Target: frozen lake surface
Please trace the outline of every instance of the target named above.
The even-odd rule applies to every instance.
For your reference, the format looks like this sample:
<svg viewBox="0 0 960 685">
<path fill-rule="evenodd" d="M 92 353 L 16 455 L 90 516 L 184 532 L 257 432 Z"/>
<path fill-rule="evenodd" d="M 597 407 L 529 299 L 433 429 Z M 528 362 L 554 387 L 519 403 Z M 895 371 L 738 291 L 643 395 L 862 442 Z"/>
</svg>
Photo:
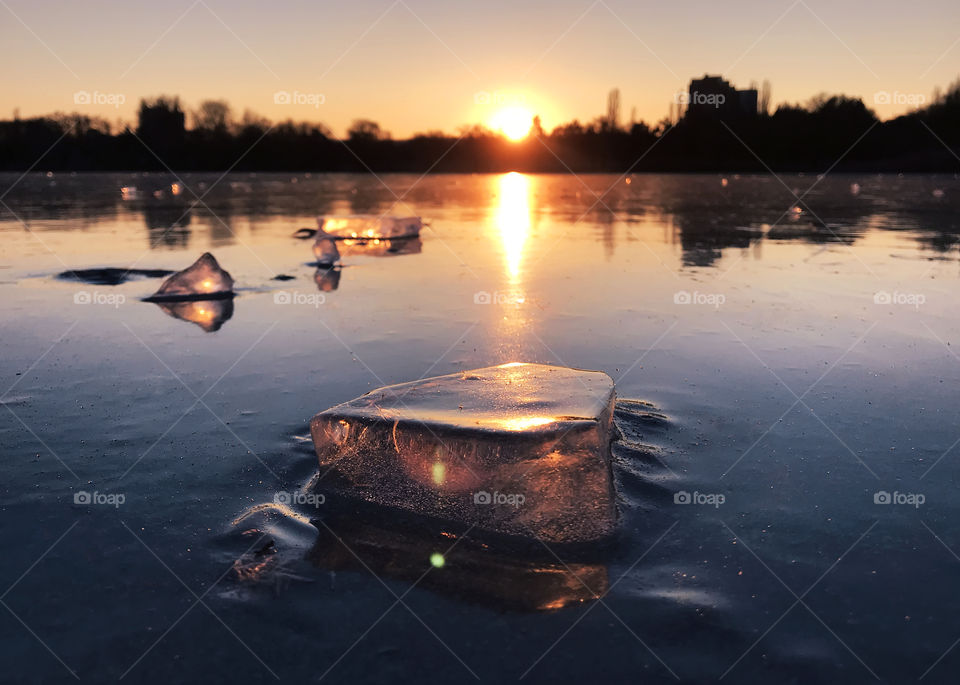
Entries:
<svg viewBox="0 0 960 685">
<path fill-rule="evenodd" d="M 0 575 L 0 639 L 10 682 L 116 682 L 223 682 L 608 682 L 954 682 L 960 661 L 956 576 L 960 568 L 959 421 L 960 180 L 952 176 L 547 176 L 279 175 L 3 174 L 0 213 L 0 433 L 5 475 L 0 491 L 5 558 Z M 614 472 L 621 521 L 613 543 L 589 550 L 499 549 L 429 520 L 411 520 L 341 500 L 311 481 L 318 468 L 307 424 L 314 414 L 378 387 L 517 361 L 602 370 L 616 381 Z M 311 241 L 292 237 L 322 214 L 424 216 L 420 238 L 338 244 L 343 269 L 316 269 Z M 143 303 L 163 282 L 156 274 L 183 269 L 209 250 L 235 280 L 234 300 Z M 94 283 L 58 273 L 136 267 L 130 279 L 102 271 Z"/>
</svg>

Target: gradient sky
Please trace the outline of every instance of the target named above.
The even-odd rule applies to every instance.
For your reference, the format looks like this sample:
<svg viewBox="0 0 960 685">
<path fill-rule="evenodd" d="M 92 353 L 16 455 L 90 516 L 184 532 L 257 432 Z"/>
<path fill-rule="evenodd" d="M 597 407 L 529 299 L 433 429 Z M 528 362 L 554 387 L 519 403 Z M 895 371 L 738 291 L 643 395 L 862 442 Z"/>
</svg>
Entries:
<svg viewBox="0 0 960 685">
<path fill-rule="evenodd" d="M 177 0 L 159 3 L 136 0 L 0 0 L 0 57 L 7 66 L 0 96 L 0 117 L 9 118 L 17 107 L 22 117 L 72 110 L 132 122 L 139 97 L 177 93 L 189 109 L 205 99 L 227 99 L 238 114 L 248 108 L 268 118 L 323 122 L 341 135 L 354 117 L 372 118 L 398 138 L 433 128 L 453 132 L 462 124 L 490 122 L 500 105 L 477 104 L 477 92 L 491 93 L 493 102 L 518 102 L 541 115 L 547 128 L 574 118 L 587 122 L 604 112 L 608 90 L 620 87 L 624 120 L 635 106 L 638 118 L 654 124 L 666 115 L 674 94 L 703 73 L 721 73 L 739 87 L 770 79 L 774 102 L 803 102 L 822 90 L 859 96 L 884 119 L 909 109 L 909 104 L 874 105 L 876 92 L 926 97 L 960 76 L 960 4 L 955 0 L 894 1 L 808 0 L 767 0 L 638 2 L 634 0 L 484 0 L 356 0 L 352 2 Z M 124 95 L 125 104 L 74 105 L 76 91 Z M 323 94 L 323 104 L 275 104 L 275 92 Z"/>
</svg>

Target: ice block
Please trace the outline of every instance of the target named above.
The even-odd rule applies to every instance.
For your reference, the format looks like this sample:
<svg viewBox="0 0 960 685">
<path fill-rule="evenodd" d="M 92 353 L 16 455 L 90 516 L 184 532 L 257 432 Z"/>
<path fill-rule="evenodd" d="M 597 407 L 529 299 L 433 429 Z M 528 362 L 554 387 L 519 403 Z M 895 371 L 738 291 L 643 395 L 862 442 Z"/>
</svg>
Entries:
<svg viewBox="0 0 960 685">
<path fill-rule="evenodd" d="M 405 217 L 372 215 L 322 216 L 318 218 L 319 231 L 318 238 L 321 234 L 338 239 L 383 239 L 413 237 L 418 236 L 422 227 L 422 221 L 420 217 Z"/>
<path fill-rule="evenodd" d="M 211 253 L 207 252 L 202 255 L 188 268 L 175 273 L 165 280 L 157 292 L 148 299 L 156 301 L 173 300 L 208 299 L 232 296 L 234 282 L 229 273 L 222 269 Z"/>
<path fill-rule="evenodd" d="M 536 364 L 512 363 L 381 388 L 317 414 L 311 421 L 311 431 L 325 486 L 342 488 L 347 494 L 378 504 L 476 526 L 483 530 L 552 542 L 575 543 L 604 539 L 615 530 L 616 511 L 610 459 L 610 435 L 615 393 L 613 381 L 605 373 Z"/>
</svg>

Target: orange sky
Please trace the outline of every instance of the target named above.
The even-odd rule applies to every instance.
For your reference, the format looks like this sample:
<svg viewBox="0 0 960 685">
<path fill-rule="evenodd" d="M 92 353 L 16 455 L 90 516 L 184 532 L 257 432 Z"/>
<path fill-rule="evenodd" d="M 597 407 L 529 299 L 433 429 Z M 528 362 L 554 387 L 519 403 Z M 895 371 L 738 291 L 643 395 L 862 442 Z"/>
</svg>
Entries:
<svg viewBox="0 0 960 685">
<path fill-rule="evenodd" d="M 635 107 L 637 117 L 653 124 L 665 116 L 675 93 L 684 89 L 692 76 L 719 72 L 741 87 L 767 79 L 773 83 L 773 103 L 805 101 L 822 90 L 859 96 L 883 118 L 905 111 L 960 74 L 960 2 L 939 0 L 907 5 L 889 0 L 861 3 L 815 0 L 658 3 L 654 8 L 625 0 L 472 3 L 431 0 L 382 0 L 326 5 L 298 0 L 264 3 L 218 0 L 176 0 L 161 4 L 96 0 L 79 3 L 56 0 L 6 0 L 0 7 L 0 53 L 8 67 L 0 97 L 0 113 L 5 119 L 18 107 L 22 117 L 67 110 L 132 121 L 139 98 L 163 93 L 179 94 L 189 109 L 204 99 L 228 99 L 238 114 L 248 108 L 271 119 L 317 120 L 341 135 L 354 117 L 373 118 L 397 138 L 434 128 L 454 133 L 461 124 L 492 122 L 503 107 L 519 106 L 541 115 L 547 128 L 575 118 L 586 122 L 603 113 L 608 90 L 620 87 L 624 121 Z M 77 91 L 91 93 L 91 104 L 74 104 Z M 887 92 L 890 104 L 877 104 Z"/>
</svg>

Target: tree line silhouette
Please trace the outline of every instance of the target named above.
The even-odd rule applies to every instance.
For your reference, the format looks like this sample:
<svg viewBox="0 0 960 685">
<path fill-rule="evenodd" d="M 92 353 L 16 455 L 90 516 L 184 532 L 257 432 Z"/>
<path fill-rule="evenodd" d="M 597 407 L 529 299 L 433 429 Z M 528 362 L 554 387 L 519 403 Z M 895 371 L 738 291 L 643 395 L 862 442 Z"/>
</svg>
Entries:
<svg viewBox="0 0 960 685">
<path fill-rule="evenodd" d="M 804 105 L 781 104 L 771 115 L 763 103 L 755 116 L 693 116 L 679 112 L 653 126 L 640 122 L 618 124 L 619 92 L 612 92 L 607 114 L 589 123 L 571 122 L 545 132 L 536 116 L 528 136 L 517 143 L 481 126 L 464 127 L 455 135 L 438 132 L 421 133 L 404 140 L 395 140 L 374 121 L 359 119 L 352 124 L 344 139 L 337 139 L 324 124 L 288 121 L 275 123 L 248 111 L 235 120 L 226 101 L 205 101 L 191 115 L 191 127 L 179 98 L 165 96 L 141 100 L 136 129 L 129 126 L 115 132 L 105 119 L 73 113 L 0 121 L 0 169 L 9 171 L 33 168 L 52 171 L 127 170 L 398 172 L 524 172 L 731 171 L 823 171 L 831 167 L 841 171 L 922 171 L 957 172 L 960 166 L 960 79 L 944 93 L 935 95 L 930 104 L 894 119 L 883 121 L 857 97 L 819 95 Z"/>
</svg>

